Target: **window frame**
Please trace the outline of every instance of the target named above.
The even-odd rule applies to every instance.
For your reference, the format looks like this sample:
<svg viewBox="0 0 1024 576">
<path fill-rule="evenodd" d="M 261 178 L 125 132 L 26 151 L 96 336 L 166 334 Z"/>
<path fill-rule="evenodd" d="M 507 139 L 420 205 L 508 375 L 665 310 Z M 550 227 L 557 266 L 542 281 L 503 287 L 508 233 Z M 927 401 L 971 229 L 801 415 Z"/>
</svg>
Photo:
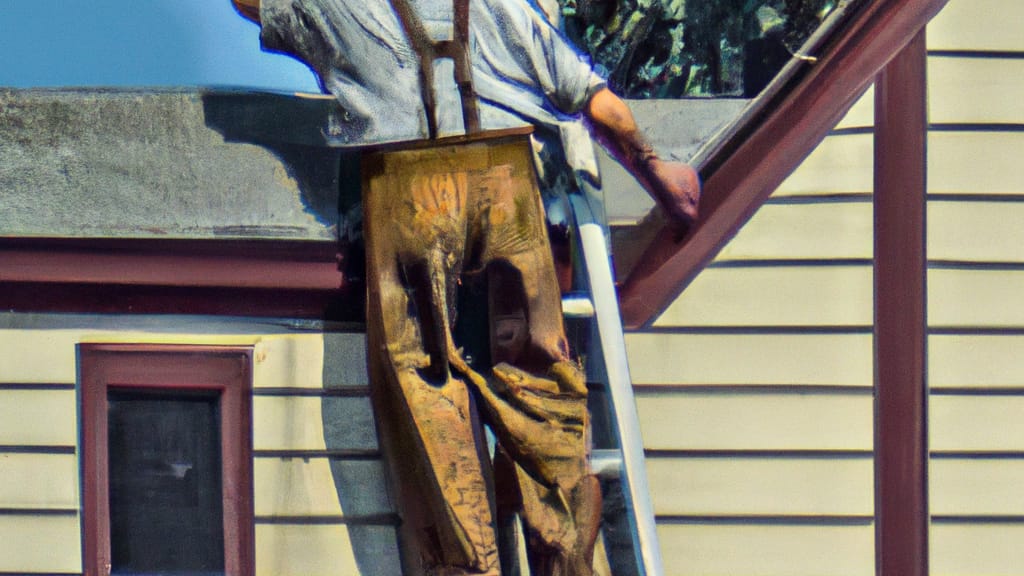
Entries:
<svg viewBox="0 0 1024 576">
<path fill-rule="evenodd" d="M 149 344 L 80 344 L 78 348 L 80 429 L 80 445 L 83 521 L 83 559 L 86 574 L 108 576 L 111 570 L 108 447 L 108 391 L 113 390 L 136 391 L 196 391 L 215 392 L 219 399 L 225 574 L 247 576 L 254 573 L 254 550 L 252 436 L 252 347 Z"/>
</svg>

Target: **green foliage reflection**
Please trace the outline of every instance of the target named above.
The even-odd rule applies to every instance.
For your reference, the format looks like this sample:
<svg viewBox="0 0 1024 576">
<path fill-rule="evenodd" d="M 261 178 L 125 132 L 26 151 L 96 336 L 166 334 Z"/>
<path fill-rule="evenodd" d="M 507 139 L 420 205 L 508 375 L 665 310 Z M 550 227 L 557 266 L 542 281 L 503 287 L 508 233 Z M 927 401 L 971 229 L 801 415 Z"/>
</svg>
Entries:
<svg viewBox="0 0 1024 576">
<path fill-rule="evenodd" d="M 571 39 L 590 53 L 596 64 L 605 70 L 612 88 L 621 95 L 632 98 L 671 98 L 687 96 L 754 96 L 763 88 L 835 7 L 837 0 L 560 0 L 565 28 Z"/>
</svg>

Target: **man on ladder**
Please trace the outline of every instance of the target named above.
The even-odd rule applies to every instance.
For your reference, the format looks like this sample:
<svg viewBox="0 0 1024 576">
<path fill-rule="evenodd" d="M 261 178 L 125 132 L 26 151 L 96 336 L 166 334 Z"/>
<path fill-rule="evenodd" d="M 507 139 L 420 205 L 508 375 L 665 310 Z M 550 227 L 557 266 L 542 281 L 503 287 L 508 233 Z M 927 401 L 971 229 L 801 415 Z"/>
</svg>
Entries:
<svg viewBox="0 0 1024 576">
<path fill-rule="evenodd" d="M 309 64 L 346 111 L 340 142 L 377 147 L 363 156 L 363 196 L 368 269 L 368 332 L 372 395 L 381 439 L 394 477 L 407 547 L 416 551 L 418 566 L 406 559 L 406 568 L 439 575 L 500 574 L 492 495 L 486 493 L 490 470 L 479 423 L 482 419 L 494 432 L 500 446 L 494 471 L 504 505 L 512 501 L 526 523 L 531 570 L 534 575 L 589 576 L 600 515 L 600 492 L 586 462 L 589 428 L 584 377 L 570 357 L 560 314 L 560 299 L 531 162 L 521 127 L 530 124 L 560 129 L 582 114 L 594 135 L 643 184 L 681 235 L 695 219 L 700 186 L 691 167 L 661 160 L 641 136 L 626 105 L 606 87 L 589 65 L 527 0 L 426 0 L 232 0 L 243 15 L 261 24 L 263 47 L 290 54 Z M 493 335 L 491 366 L 475 366 L 453 337 L 458 285 L 481 270 L 502 281 L 501 298 L 521 307 L 526 329 Z"/>
</svg>

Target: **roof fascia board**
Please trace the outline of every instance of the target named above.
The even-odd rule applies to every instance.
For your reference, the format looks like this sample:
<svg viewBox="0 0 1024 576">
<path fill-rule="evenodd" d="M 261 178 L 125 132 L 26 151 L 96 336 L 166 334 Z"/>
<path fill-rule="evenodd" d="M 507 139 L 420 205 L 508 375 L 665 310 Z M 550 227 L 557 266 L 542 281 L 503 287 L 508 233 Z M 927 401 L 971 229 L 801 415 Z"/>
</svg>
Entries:
<svg viewBox="0 0 1024 576">
<path fill-rule="evenodd" d="M 363 283 L 346 276 L 345 252 L 336 242 L 292 240 L 227 240 L 0 237 L 0 309 L 21 312 L 81 313 L 209 314 L 262 317 L 286 317 L 363 322 Z"/>
</svg>

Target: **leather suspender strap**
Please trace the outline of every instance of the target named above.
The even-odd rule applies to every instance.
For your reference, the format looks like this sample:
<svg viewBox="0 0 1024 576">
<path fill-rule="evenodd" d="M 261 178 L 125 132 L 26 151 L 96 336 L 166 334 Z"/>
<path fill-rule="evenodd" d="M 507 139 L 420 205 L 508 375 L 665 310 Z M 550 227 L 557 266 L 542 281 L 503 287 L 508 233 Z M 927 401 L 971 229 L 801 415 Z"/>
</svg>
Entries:
<svg viewBox="0 0 1024 576">
<path fill-rule="evenodd" d="M 418 16 L 408 0 L 390 0 L 396 12 L 412 48 L 419 58 L 419 73 L 421 88 L 421 96 L 427 118 L 428 136 L 431 140 L 438 139 L 436 104 L 433 91 L 433 61 L 439 58 L 452 58 L 454 65 L 454 78 L 460 93 L 464 125 L 467 134 L 477 133 L 481 130 L 478 107 L 472 81 L 472 71 L 469 50 L 469 0 L 454 0 L 453 13 L 453 40 L 436 42 L 431 40 Z"/>
<path fill-rule="evenodd" d="M 454 29 L 453 36 L 455 45 L 452 49 L 450 56 L 454 63 L 454 76 L 461 98 L 463 117 L 466 133 L 471 134 L 481 131 L 480 121 L 476 95 L 472 81 L 472 68 L 469 50 L 469 0 L 454 0 Z"/>
</svg>

